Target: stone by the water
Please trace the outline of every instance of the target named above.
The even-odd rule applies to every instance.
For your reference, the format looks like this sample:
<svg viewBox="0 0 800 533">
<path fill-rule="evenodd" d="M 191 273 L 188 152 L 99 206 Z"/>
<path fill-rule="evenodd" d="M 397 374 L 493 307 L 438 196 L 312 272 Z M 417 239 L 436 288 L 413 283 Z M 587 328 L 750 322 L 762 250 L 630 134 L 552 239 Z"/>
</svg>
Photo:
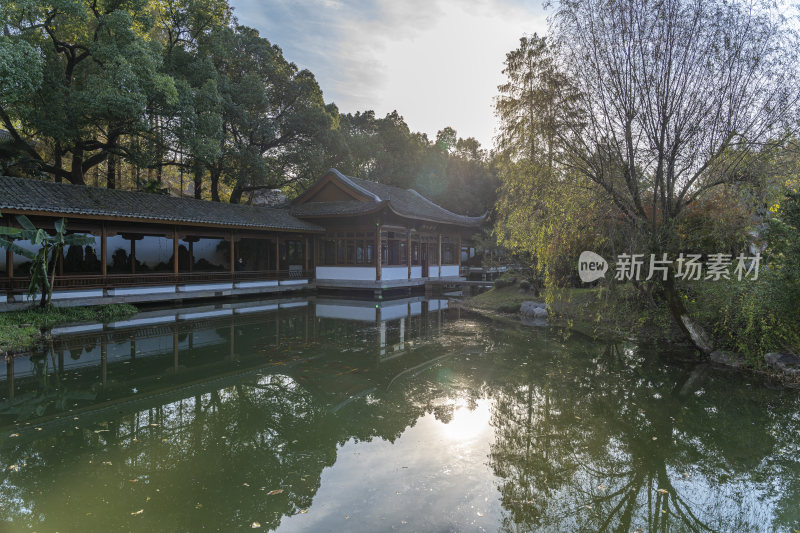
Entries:
<svg viewBox="0 0 800 533">
<path fill-rule="evenodd" d="M 791 375 L 800 375 L 800 356 L 784 353 L 773 352 L 765 354 L 764 358 L 767 364 L 773 368 Z"/>
<path fill-rule="evenodd" d="M 525 316 L 536 317 L 536 309 L 547 311 L 547 304 L 543 302 L 529 301 L 524 301 L 521 305 L 519 311 L 521 315 Z M 537 316 L 541 318 L 541 315 Z"/>
<path fill-rule="evenodd" d="M 726 351 L 718 350 L 710 353 L 710 360 L 715 363 L 736 368 L 741 367 L 745 361 L 741 355 Z"/>
</svg>

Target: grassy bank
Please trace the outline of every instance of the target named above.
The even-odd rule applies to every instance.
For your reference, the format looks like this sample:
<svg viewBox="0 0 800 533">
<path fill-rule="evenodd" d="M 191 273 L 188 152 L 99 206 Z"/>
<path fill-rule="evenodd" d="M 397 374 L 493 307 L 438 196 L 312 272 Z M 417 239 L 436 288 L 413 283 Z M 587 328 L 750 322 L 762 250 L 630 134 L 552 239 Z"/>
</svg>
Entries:
<svg viewBox="0 0 800 533">
<path fill-rule="evenodd" d="M 621 286 L 612 291 L 607 288 L 572 288 L 555 290 L 537 297 L 531 292 L 521 290 L 518 282 L 511 285 L 492 289 L 467 299 L 465 305 L 476 310 L 492 313 L 517 313 L 522 302 L 528 300 L 547 301 L 551 315 L 551 323 L 564 326 L 595 337 L 612 338 L 637 338 L 642 341 L 682 343 L 686 342 L 680 332 L 673 324 L 668 314 L 659 309 L 650 309 L 642 305 L 632 286 Z"/>
<path fill-rule="evenodd" d="M 0 353 L 5 352 L 13 353 L 29 349 L 37 344 L 42 338 L 42 331 L 58 325 L 81 322 L 105 322 L 117 320 L 127 317 L 138 311 L 134 306 L 126 304 L 112 304 L 108 305 L 85 307 L 51 307 L 46 309 L 34 308 L 22 311 L 0 313 Z"/>
</svg>

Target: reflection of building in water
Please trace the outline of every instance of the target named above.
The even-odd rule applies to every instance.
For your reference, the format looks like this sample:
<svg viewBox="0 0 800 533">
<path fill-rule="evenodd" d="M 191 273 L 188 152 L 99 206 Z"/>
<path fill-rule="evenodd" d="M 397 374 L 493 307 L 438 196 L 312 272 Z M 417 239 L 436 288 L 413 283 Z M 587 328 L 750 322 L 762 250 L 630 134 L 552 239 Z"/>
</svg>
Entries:
<svg viewBox="0 0 800 533">
<path fill-rule="evenodd" d="M 130 396 L 132 388 L 142 393 L 152 389 L 181 384 L 194 379 L 210 379 L 266 365 L 279 365 L 286 369 L 308 358 L 307 351 L 335 354 L 350 353 L 355 357 L 366 357 L 374 364 L 404 354 L 422 338 L 440 333 L 449 306 L 446 300 L 415 297 L 381 302 L 326 299 L 290 299 L 243 302 L 142 312 L 132 319 L 106 324 L 56 328 L 52 352 L 11 359 L 0 367 L 0 393 L 11 402 L 22 393 L 39 390 L 50 374 L 62 377 L 70 387 L 102 393 L 107 400 Z"/>
</svg>

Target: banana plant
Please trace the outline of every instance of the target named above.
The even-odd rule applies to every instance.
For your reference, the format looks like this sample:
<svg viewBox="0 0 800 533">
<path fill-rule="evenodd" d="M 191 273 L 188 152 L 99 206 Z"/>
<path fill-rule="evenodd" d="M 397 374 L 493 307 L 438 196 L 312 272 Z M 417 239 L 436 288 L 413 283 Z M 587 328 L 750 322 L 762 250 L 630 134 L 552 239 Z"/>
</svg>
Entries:
<svg viewBox="0 0 800 533">
<path fill-rule="evenodd" d="M 51 235 L 43 229 L 35 227 L 31 221 L 24 215 L 18 215 L 16 219 L 21 228 L 15 228 L 7 226 L 0 226 L 0 247 L 10 250 L 31 260 L 30 279 L 27 296 L 29 300 L 33 301 L 40 295 L 39 305 L 44 308 L 50 305 L 55 279 L 56 260 L 62 253 L 65 245 L 90 245 L 95 243 L 94 237 L 75 234 L 66 234 L 66 218 L 59 219 L 54 223 L 55 234 Z M 28 241 L 39 248 L 34 251 L 20 246 L 14 241 Z"/>
</svg>

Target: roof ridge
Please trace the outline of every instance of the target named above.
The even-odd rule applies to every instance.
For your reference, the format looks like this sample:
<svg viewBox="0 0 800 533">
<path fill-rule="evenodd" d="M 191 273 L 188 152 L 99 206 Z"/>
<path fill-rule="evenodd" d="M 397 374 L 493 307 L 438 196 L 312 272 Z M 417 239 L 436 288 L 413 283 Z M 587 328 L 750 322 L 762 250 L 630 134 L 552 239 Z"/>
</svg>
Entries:
<svg viewBox="0 0 800 533">
<path fill-rule="evenodd" d="M 352 180 L 357 180 L 361 181 L 361 178 L 350 177 L 345 175 L 336 169 L 334 168 L 329 169 L 329 173 L 334 173 L 338 177 L 354 188 L 358 191 L 372 198 L 378 202 L 384 201 L 376 194 L 368 190 L 362 186 Z"/>
<path fill-rule="evenodd" d="M 49 187 L 57 188 L 61 187 L 70 188 L 82 187 L 91 191 L 97 191 L 103 194 L 113 194 L 134 195 L 144 198 L 145 196 L 150 199 L 157 198 L 167 198 L 182 201 L 206 204 L 214 204 L 271 210 L 272 211 L 285 211 L 285 209 L 279 207 L 259 206 L 250 204 L 246 204 L 225 202 L 215 202 L 207 200 L 184 196 L 175 196 L 171 194 L 156 194 L 143 191 L 137 191 L 121 189 L 112 189 L 84 184 L 60 183 L 33 178 L 24 178 L 13 176 L 0 175 L 0 180 L 12 180 L 25 183 L 25 184 L 34 183 Z"/>
</svg>

